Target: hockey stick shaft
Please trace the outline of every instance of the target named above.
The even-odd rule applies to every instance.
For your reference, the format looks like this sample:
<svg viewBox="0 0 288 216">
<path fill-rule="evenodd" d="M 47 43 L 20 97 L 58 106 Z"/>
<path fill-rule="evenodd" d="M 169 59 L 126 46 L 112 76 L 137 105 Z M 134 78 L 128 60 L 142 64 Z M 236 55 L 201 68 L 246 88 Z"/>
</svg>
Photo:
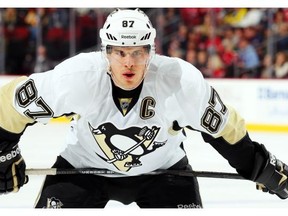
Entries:
<svg viewBox="0 0 288 216">
<path fill-rule="evenodd" d="M 26 174 L 29 175 L 62 175 L 81 174 L 85 174 L 104 175 L 122 175 L 122 174 L 112 171 L 93 168 L 64 169 L 58 168 L 49 168 L 45 169 L 26 169 Z M 206 171 L 176 170 L 156 170 L 158 171 L 153 171 L 142 175 L 151 175 L 168 174 L 182 176 L 192 176 L 199 177 L 214 178 L 235 179 L 244 179 L 243 177 L 235 173 L 220 172 Z"/>
</svg>

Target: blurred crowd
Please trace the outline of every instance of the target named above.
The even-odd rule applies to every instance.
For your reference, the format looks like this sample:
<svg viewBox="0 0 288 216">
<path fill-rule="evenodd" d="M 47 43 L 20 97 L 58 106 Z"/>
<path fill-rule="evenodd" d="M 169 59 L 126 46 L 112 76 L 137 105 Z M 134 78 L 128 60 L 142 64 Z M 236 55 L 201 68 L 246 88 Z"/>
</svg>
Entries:
<svg viewBox="0 0 288 216">
<path fill-rule="evenodd" d="M 150 16 L 157 33 L 156 49 L 158 53 L 185 59 L 199 69 L 206 78 L 288 78 L 288 8 L 274 8 L 270 9 L 260 8 L 169 8 L 142 8 Z M 100 49 L 98 33 L 107 15 L 112 9 L 95 8 L 91 9 L 41 8 L 7 8 L 1 10 L 2 24 L 5 46 L 5 74 L 28 74 L 40 72 L 50 69 L 63 60 L 76 53 Z"/>
</svg>

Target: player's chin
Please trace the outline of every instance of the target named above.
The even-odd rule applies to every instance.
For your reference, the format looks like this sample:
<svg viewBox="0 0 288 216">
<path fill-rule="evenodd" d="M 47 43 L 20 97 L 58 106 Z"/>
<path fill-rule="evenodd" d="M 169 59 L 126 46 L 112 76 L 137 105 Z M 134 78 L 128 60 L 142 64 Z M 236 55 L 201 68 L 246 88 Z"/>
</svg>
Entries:
<svg viewBox="0 0 288 216">
<path fill-rule="evenodd" d="M 141 81 L 136 81 L 138 82 L 133 81 L 131 82 L 127 81 L 125 84 L 123 89 L 128 90 L 132 90 L 136 88 L 140 85 Z"/>
</svg>

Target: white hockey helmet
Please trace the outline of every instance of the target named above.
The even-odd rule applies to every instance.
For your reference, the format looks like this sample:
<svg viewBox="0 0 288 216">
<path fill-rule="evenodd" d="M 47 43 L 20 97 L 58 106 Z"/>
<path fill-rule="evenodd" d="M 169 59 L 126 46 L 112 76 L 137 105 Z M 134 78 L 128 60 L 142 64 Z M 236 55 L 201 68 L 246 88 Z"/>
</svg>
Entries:
<svg viewBox="0 0 288 216">
<path fill-rule="evenodd" d="M 107 45 L 116 46 L 141 46 L 150 45 L 152 50 L 154 49 L 155 45 L 156 30 L 153 27 L 148 17 L 144 12 L 139 9 L 132 10 L 126 9 L 118 9 L 109 14 L 104 24 L 102 29 L 100 29 L 100 36 L 103 48 L 106 49 Z"/>
</svg>

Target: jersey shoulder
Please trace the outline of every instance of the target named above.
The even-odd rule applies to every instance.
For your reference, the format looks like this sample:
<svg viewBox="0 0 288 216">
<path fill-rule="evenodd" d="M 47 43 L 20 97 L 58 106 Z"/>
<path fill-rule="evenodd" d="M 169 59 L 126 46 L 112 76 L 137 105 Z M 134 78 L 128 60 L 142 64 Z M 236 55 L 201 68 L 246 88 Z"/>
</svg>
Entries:
<svg viewBox="0 0 288 216">
<path fill-rule="evenodd" d="M 106 63 L 103 58 L 100 52 L 91 52 L 87 53 L 81 53 L 66 60 L 56 66 L 50 77 L 52 77 L 54 81 L 60 83 L 60 84 L 65 83 L 69 86 L 75 88 L 77 85 L 77 88 L 82 88 L 86 89 L 89 86 L 97 86 L 101 81 L 106 73 L 107 68 Z"/>
<path fill-rule="evenodd" d="M 192 83 L 196 84 L 203 81 L 203 76 L 201 72 L 195 66 L 188 62 L 182 59 L 176 57 L 172 57 L 161 55 L 156 55 L 154 59 L 152 61 L 150 66 L 150 70 L 153 75 L 154 72 L 154 76 L 158 77 L 163 80 L 167 80 L 165 81 L 172 80 L 170 81 L 175 83 L 178 81 L 183 85 L 187 84 L 190 85 Z"/>
<path fill-rule="evenodd" d="M 65 60 L 59 64 L 55 67 L 55 70 L 61 71 L 68 73 L 75 73 L 91 71 L 97 71 L 100 69 L 105 67 L 106 63 L 103 59 L 101 53 L 99 52 L 91 52 L 87 53 L 81 53 L 74 56 Z"/>
<path fill-rule="evenodd" d="M 72 107 L 77 107 L 77 110 L 80 110 L 81 104 L 90 103 L 89 100 L 99 92 L 103 92 L 105 89 L 103 83 L 108 80 L 105 70 L 108 67 L 104 67 L 104 60 L 99 52 L 92 52 L 90 53 L 82 53 L 65 60 L 61 63 L 56 66 L 53 70 L 42 73 L 35 73 L 30 76 L 33 80 L 38 90 L 39 94 L 43 95 L 43 97 L 49 93 L 49 95 L 53 95 L 58 101 L 62 100 L 67 104 Z"/>
</svg>

